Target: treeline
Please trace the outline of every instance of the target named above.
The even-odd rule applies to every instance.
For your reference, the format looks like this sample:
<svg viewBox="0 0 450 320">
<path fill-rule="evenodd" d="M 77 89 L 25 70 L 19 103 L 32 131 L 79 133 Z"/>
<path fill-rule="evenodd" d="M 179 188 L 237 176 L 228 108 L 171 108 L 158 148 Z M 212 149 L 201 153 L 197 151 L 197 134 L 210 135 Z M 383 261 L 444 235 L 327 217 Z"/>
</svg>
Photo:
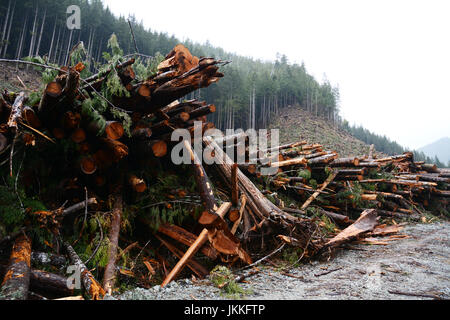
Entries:
<svg viewBox="0 0 450 320">
<path fill-rule="evenodd" d="M 392 141 L 384 135 L 383 136 L 375 134 L 366 129 L 359 125 L 359 126 L 354 125 L 350 126 L 348 120 L 344 120 L 340 123 L 340 127 L 358 139 L 368 144 L 374 144 L 375 150 L 391 155 L 395 155 L 403 153 L 407 151 L 411 151 L 403 147 L 395 141 Z M 412 150 L 414 154 L 414 161 L 424 161 L 427 163 L 435 163 L 439 167 L 450 167 L 450 162 L 447 164 L 442 163 L 436 155 L 433 159 L 424 153 L 416 150 Z"/>
<path fill-rule="evenodd" d="M 147 29 L 133 17 L 117 17 L 99 0 L 0 0 L 0 56 L 4 58 L 17 59 L 32 56 L 42 56 L 46 61 L 60 65 L 67 64 L 70 51 L 75 44 L 82 41 L 92 63 L 90 67 L 93 73 L 98 62 L 104 62 L 102 54 L 107 50 L 107 41 L 112 33 L 116 34 L 122 48 L 126 54 L 135 53 L 135 46 L 130 30 L 128 19 L 134 31 L 136 46 L 141 54 L 154 56 L 160 53 L 165 55 L 180 41 L 173 36 Z M 274 62 L 267 62 L 244 57 L 229 53 L 208 43 L 198 44 L 188 40 L 184 43 L 196 56 L 209 56 L 233 62 L 222 69 L 226 76 L 217 84 L 190 94 L 193 98 L 206 99 L 217 106 L 217 111 L 211 118 L 218 128 L 259 128 L 267 126 L 271 116 L 278 114 L 278 110 L 284 106 L 296 104 L 313 113 L 333 121 L 337 120 L 339 95 L 338 89 L 325 80 L 321 83 L 308 73 L 304 64 L 290 64 L 285 55 L 279 55 Z M 81 30 L 69 30 L 66 25 L 66 20 L 70 15 L 65 12 L 70 5 L 80 6 L 81 18 Z"/>
</svg>

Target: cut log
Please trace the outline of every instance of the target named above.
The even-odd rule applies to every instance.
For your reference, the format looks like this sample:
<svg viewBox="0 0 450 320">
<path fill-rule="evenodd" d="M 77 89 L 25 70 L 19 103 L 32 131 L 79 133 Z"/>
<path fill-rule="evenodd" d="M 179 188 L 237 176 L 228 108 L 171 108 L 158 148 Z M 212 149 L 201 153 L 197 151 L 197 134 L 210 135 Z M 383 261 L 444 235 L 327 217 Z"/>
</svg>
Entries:
<svg viewBox="0 0 450 320">
<path fill-rule="evenodd" d="M 80 159 L 80 168 L 83 173 L 87 175 L 90 175 L 95 173 L 97 169 L 97 166 L 95 161 L 94 158 L 90 157 L 91 156 L 87 156 Z"/>
<path fill-rule="evenodd" d="M 243 194 L 241 195 L 240 206 L 241 206 L 238 212 L 239 212 L 239 216 L 238 218 L 234 223 L 230 232 L 234 235 L 243 217 L 244 212 L 247 199 L 245 195 Z"/>
<path fill-rule="evenodd" d="M 31 240 L 24 234 L 20 234 L 15 240 L 12 250 L 8 267 L 2 283 L 0 295 L 0 299 L 15 300 L 27 300 L 30 281 L 30 271 L 31 249 Z"/>
<path fill-rule="evenodd" d="M 351 158 L 338 158 L 334 160 L 330 163 L 330 166 L 335 167 L 355 166 L 358 166 L 360 162 L 358 158 L 354 157 L 349 157 Z"/>
<path fill-rule="evenodd" d="M 146 141 L 139 141 L 139 142 L 136 147 L 137 147 L 137 152 L 141 154 L 150 154 L 158 158 L 163 157 L 167 154 L 167 145 L 166 141 L 162 140 L 150 140 Z"/>
<path fill-rule="evenodd" d="M 76 143 L 80 143 L 86 140 L 86 134 L 83 128 L 77 128 L 72 132 L 71 136 L 71 140 Z"/>
<path fill-rule="evenodd" d="M 145 191 L 147 187 L 145 182 L 143 179 L 139 178 L 135 175 L 131 174 L 128 180 L 128 181 L 133 190 L 139 193 L 141 193 Z"/>
<path fill-rule="evenodd" d="M 173 280 L 179 273 L 183 268 L 188 260 L 197 252 L 208 239 L 208 229 L 204 228 L 193 244 L 189 248 L 183 256 L 165 279 L 161 285 L 161 288 L 165 286 Z M 216 213 L 219 217 L 223 218 L 230 208 L 232 203 L 226 202 L 228 203 L 223 203 Z"/>
<path fill-rule="evenodd" d="M 305 141 L 299 141 L 301 142 L 297 142 L 289 143 L 284 145 L 278 146 L 276 146 L 262 150 L 259 150 L 265 153 L 270 153 L 283 150 L 297 147 L 306 145 L 308 143 Z M 302 149 L 304 150 L 303 146 Z"/>
<path fill-rule="evenodd" d="M 38 118 L 36 114 L 32 108 L 28 106 L 24 106 L 22 114 L 22 118 L 26 121 L 24 122 L 28 123 L 31 127 L 36 128 L 40 128 L 42 124 L 41 123 L 40 119 Z"/>
<path fill-rule="evenodd" d="M 309 159 L 307 160 L 307 164 L 311 166 L 328 164 L 334 160 L 338 157 L 338 154 L 336 153 L 331 153 L 333 154 L 329 154 L 322 156 L 318 157 Z"/>
<path fill-rule="evenodd" d="M 377 224 L 378 217 L 377 216 L 377 211 L 374 209 L 368 209 L 361 213 L 360 217 L 352 224 L 326 243 L 323 248 L 336 247 L 343 243 L 351 240 L 362 234 L 373 230 Z"/>
<path fill-rule="evenodd" d="M 44 253 L 46 252 L 33 251 L 31 254 L 31 264 L 33 265 L 46 266 L 54 266 L 58 268 L 61 268 L 66 265 L 67 261 L 65 257 L 63 255 Z"/>
<path fill-rule="evenodd" d="M 62 215 L 63 216 L 65 216 L 83 209 L 85 209 L 86 205 L 95 205 L 98 203 L 96 199 L 96 198 L 92 197 L 94 198 L 90 198 L 86 201 L 83 201 L 73 205 L 63 210 Z"/>
<path fill-rule="evenodd" d="M 48 116 L 51 111 L 52 108 L 57 101 L 58 99 L 61 95 L 63 91 L 63 89 L 59 82 L 54 81 L 49 83 L 48 83 L 41 98 L 40 103 L 38 109 L 38 113 L 41 118 L 41 116 L 45 117 Z"/>
<path fill-rule="evenodd" d="M 334 179 L 337 181 L 360 181 L 364 179 L 363 175 L 339 175 Z"/>
<path fill-rule="evenodd" d="M 194 175 L 196 182 L 197 187 L 199 191 L 203 206 L 205 210 L 202 213 L 198 221 L 201 225 L 209 225 L 213 223 L 217 218 L 216 210 L 218 209 L 215 200 L 213 191 L 207 175 L 202 165 L 200 160 L 197 155 L 192 149 L 190 142 L 185 139 L 184 144 L 186 149 L 190 156 L 190 159 L 194 169 Z"/>
<path fill-rule="evenodd" d="M 128 146 L 121 142 L 117 140 L 113 140 L 108 138 L 100 138 L 100 140 L 111 152 L 113 156 L 113 157 L 112 161 L 117 162 L 121 160 L 128 155 Z"/>
<path fill-rule="evenodd" d="M 8 127 L 17 129 L 18 125 L 17 123 L 22 116 L 24 104 L 27 98 L 24 92 L 20 92 L 18 96 L 16 98 L 11 108 L 11 110 L 9 118 L 7 124 Z"/>
<path fill-rule="evenodd" d="M 151 137 L 152 133 L 152 132 L 150 128 L 146 128 L 138 127 L 140 128 L 135 128 L 131 133 L 133 139 L 148 139 Z"/>
<path fill-rule="evenodd" d="M 159 232 L 175 240 L 188 246 L 191 246 L 196 240 L 197 236 L 178 226 L 174 225 L 165 224 L 161 224 L 158 229 L 158 233 Z M 217 251 L 208 244 L 204 244 L 200 250 L 202 254 L 213 260 L 217 259 L 218 254 Z"/>
<path fill-rule="evenodd" d="M 112 294 L 112 291 L 116 277 L 116 264 L 118 247 L 118 243 L 123 206 L 122 194 L 120 188 L 114 194 L 111 225 L 109 234 L 108 261 L 104 272 L 103 283 L 103 288 L 106 293 L 110 295 Z"/>
<path fill-rule="evenodd" d="M 268 200 L 242 172 L 238 169 L 238 177 L 240 192 L 244 192 L 247 198 L 247 203 L 251 210 L 261 217 L 272 218 L 279 221 L 283 224 L 288 225 L 291 223 L 296 223 L 300 222 L 298 219 L 284 212 Z M 234 163 L 219 147 L 211 137 L 206 136 L 203 139 L 205 146 L 216 152 L 216 159 L 219 160 L 215 164 L 226 179 L 227 184 L 231 179 L 231 167 Z"/>
<path fill-rule="evenodd" d="M 306 202 L 302 205 L 301 210 L 305 210 L 309 205 L 311 202 L 315 200 L 320 193 L 320 192 L 324 190 L 328 185 L 337 175 L 337 171 L 333 171 L 335 172 L 332 172 L 321 186 L 315 193 L 308 198 Z"/>
<path fill-rule="evenodd" d="M 275 162 L 270 164 L 271 167 L 283 167 L 287 166 L 300 165 L 305 166 L 308 162 L 308 160 L 307 159 L 303 157 L 299 157 L 299 158 L 292 159 L 279 162 Z"/>
<path fill-rule="evenodd" d="M 124 129 L 123 124 L 117 121 L 108 121 L 106 122 L 105 133 L 106 137 L 113 140 L 117 140 L 121 138 L 123 136 L 124 132 Z"/>
<path fill-rule="evenodd" d="M 69 282 L 67 278 L 59 275 L 44 271 L 40 270 L 32 269 L 30 276 L 30 289 L 36 292 L 44 294 L 49 294 L 53 298 L 60 297 L 64 297 L 73 295 L 74 290 L 68 287 L 67 284 Z"/>
<path fill-rule="evenodd" d="M 191 258 L 186 262 L 186 266 L 190 269 L 201 279 L 205 278 L 209 273 L 204 267 L 193 258 Z M 158 240 L 163 244 L 179 259 L 183 258 L 184 253 L 174 245 L 167 241 L 156 235 L 155 235 Z"/>
<path fill-rule="evenodd" d="M 247 134 L 245 132 L 241 132 L 236 134 L 215 138 L 214 139 L 214 140 L 217 144 L 222 146 L 224 147 L 228 145 L 232 145 L 236 144 L 240 142 L 244 142 L 249 139 L 248 138 Z"/>
<path fill-rule="evenodd" d="M 322 209 L 321 212 L 331 219 L 339 225 L 342 225 L 346 226 L 354 222 L 355 221 L 350 220 L 348 216 L 343 215 L 336 213 L 328 211 Z"/>
<path fill-rule="evenodd" d="M 94 277 L 81 260 L 70 244 L 64 241 L 64 247 L 67 253 L 72 264 L 79 270 L 81 277 L 81 281 L 87 293 L 91 299 L 96 300 L 100 300 L 105 296 L 105 292 L 101 286 Z"/>
<path fill-rule="evenodd" d="M 236 163 L 232 165 L 231 176 L 231 191 L 232 189 L 231 196 L 231 201 L 233 206 L 236 207 L 238 206 L 239 194 L 238 178 L 237 175 L 238 166 Z"/>
<path fill-rule="evenodd" d="M 188 113 L 190 119 L 193 119 L 207 115 L 216 111 L 216 107 L 213 105 L 209 105 L 207 106 L 201 107 L 194 110 Z"/>
</svg>

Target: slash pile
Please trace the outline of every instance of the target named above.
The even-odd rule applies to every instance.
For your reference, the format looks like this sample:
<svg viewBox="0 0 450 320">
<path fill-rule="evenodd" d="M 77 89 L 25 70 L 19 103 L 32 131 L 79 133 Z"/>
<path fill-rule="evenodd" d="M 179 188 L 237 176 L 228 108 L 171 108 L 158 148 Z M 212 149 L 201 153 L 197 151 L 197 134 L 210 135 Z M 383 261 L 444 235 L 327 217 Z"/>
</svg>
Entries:
<svg viewBox="0 0 450 320">
<path fill-rule="evenodd" d="M 305 211 L 313 201 L 319 206 L 320 211 L 335 219 L 346 219 L 338 216 L 342 214 L 348 217 L 359 216 L 361 210 L 373 208 L 377 210 L 379 216 L 416 219 L 422 215 L 421 208 L 444 213 L 448 210 L 450 191 L 450 169 L 441 169 L 432 164 L 427 164 L 423 162 L 414 162 L 412 153 L 408 152 L 401 155 L 391 156 L 377 159 L 368 154 L 360 157 L 340 158 L 336 151 L 323 151 L 321 144 L 309 144 L 305 141 L 301 141 L 263 150 L 257 150 L 256 157 L 240 166 L 247 174 L 260 180 L 266 194 L 276 191 L 273 196 L 277 197 L 277 193 L 288 195 L 302 205 L 297 208 L 291 208 L 278 197 L 277 201 L 284 211 L 305 215 Z M 270 167 L 275 168 L 279 171 L 274 175 L 265 179 L 261 174 L 261 169 Z"/>
<path fill-rule="evenodd" d="M 323 151 L 320 145 L 301 142 L 259 150 L 253 150 L 245 133 L 216 139 L 205 134 L 200 141 L 171 140 L 174 129 L 185 129 L 193 139 L 195 132 L 215 128 L 205 117 L 214 111 L 216 106 L 195 100 L 180 100 L 187 94 L 216 82 L 224 75 L 217 70 L 228 62 L 193 56 L 183 45 L 177 45 L 157 66 L 156 72 L 145 79 L 137 79 L 134 67 L 137 60 L 115 55 L 98 73 L 84 78 L 80 76 L 85 66 L 82 62 L 59 68 L 45 66 L 56 72 L 42 92 L 30 94 L 3 91 L 0 97 L 0 168 L 4 183 L 0 188 L 0 273 L 3 277 L 0 296 L 5 299 L 40 299 L 72 296 L 80 293 L 63 272 L 77 269 L 84 297 L 99 300 L 129 283 L 146 287 L 159 282 L 163 286 L 182 274 L 204 278 L 219 261 L 231 265 L 254 265 L 282 249 L 287 244 L 300 249 L 301 257 L 310 258 L 342 243 L 359 237 L 396 233 L 400 228 L 378 224 L 378 217 L 401 218 L 418 218 L 421 208 L 438 204 L 446 211 L 448 204 L 450 172 L 422 163 L 414 162 L 410 153 L 382 159 L 362 158 L 339 158 L 337 152 Z M 181 144 L 192 164 L 175 165 L 171 158 L 172 149 Z M 191 144 L 201 143 L 210 152 L 203 155 L 216 160 L 212 165 L 203 165 Z M 228 156 L 230 150 L 245 155 L 246 163 L 238 164 Z M 263 176 L 259 170 L 271 167 L 279 171 L 275 175 Z M 325 233 L 324 218 L 340 227 Z"/>
</svg>

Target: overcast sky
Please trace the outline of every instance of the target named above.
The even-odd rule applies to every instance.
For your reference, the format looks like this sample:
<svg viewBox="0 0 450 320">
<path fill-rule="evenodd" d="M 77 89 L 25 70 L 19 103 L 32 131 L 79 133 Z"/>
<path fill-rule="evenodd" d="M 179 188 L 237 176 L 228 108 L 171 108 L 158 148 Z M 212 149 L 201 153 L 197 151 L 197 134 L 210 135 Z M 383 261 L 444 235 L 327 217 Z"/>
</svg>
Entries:
<svg viewBox="0 0 450 320">
<path fill-rule="evenodd" d="M 277 52 L 287 55 L 290 62 L 305 63 L 307 70 L 321 82 L 325 75 L 333 85 L 339 85 L 341 96 L 341 115 L 352 124 L 359 124 L 376 133 L 383 134 L 407 147 L 418 148 L 450 134 L 450 0 L 425 0 L 375 0 L 229 0 L 225 1 L 185 0 L 156 1 L 150 0 L 103 0 L 117 16 L 132 13 L 150 29 L 169 33 L 182 40 L 188 38 L 201 43 L 208 40 L 214 45 L 239 54 L 265 60 L 274 60 Z"/>
</svg>

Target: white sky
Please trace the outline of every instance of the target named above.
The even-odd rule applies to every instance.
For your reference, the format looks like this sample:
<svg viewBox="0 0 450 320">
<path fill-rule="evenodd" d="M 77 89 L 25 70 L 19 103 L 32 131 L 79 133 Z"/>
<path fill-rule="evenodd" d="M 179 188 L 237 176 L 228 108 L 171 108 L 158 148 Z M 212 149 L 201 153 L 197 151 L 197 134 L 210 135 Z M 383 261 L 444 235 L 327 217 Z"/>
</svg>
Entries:
<svg viewBox="0 0 450 320">
<path fill-rule="evenodd" d="M 277 52 L 287 55 L 290 62 L 305 62 L 308 71 L 321 82 L 325 74 L 333 85 L 339 84 L 341 96 L 341 115 L 352 124 L 359 124 L 376 133 L 383 134 L 407 147 L 418 148 L 446 136 L 450 136 L 450 0 L 422 0 L 300 0 L 229 0 L 225 1 L 185 0 L 154 1 L 150 0 L 103 0 L 117 16 L 132 13 L 150 29 L 165 32 L 182 40 L 186 38 L 202 43 L 208 40 L 214 45 L 239 54 L 265 60 L 274 60 Z"/>
</svg>

